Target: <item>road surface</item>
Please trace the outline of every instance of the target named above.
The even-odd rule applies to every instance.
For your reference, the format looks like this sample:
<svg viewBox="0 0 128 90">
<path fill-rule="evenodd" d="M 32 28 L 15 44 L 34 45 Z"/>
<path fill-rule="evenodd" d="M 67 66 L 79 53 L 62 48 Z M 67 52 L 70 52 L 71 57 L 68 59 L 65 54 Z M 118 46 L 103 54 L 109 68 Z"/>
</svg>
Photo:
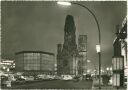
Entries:
<svg viewBox="0 0 128 90">
<path fill-rule="evenodd" d="M 75 82 L 77 81 L 71 81 L 57 80 L 50 80 L 52 81 L 48 80 L 50 81 L 46 81 L 32 82 L 22 84 L 12 85 L 12 87 L 10 88 L 15 89 L 91 89 L 92 87 L 92 81 L 81 81 Z"/>
</svg>

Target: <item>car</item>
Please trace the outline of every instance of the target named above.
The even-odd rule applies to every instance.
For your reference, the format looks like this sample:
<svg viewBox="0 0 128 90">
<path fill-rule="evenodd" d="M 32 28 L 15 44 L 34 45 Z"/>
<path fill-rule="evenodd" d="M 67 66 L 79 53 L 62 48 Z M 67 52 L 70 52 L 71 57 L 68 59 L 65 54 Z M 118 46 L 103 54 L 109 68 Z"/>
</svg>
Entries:
<svg viewBox="0 0 128 90">
<path fill-rule="evenodd" d="M 32 76 L 24 76 L 25 81 L 33 81 L 34 79 L 34 77 Z"/>
<path fill-rule="evenodd" d="M 37 76 L 36 77 L 35 75 L 34 80 L 42 80 Z"/>
<path fill-rule="evenodd" d="M 23 78 L 17 78 L 16 81 L 25 81 L 25 79 Z"/>
<path fill-rule="evenodd" d="M 56 76 L 55 75 L 54 80 L 60 80 L 62 78 L 60 76 Z"/>
<path fill-rule="evenodd" d="M 54 76 L 52 75 L 47 75 L 47 77 L 49 80 L 53 80 L 54 78 Z"/>
<path fill-rule="evenodd" d="M 39 76 L 38 74 L 36 78 L 44 80 L 47 79 L 47 75 L 44 74 L 40 74 Z"/>
<path fill-rule="evenodd" d="M 62 76 L 62 80 L 72 80 L 74 78 L 70 75 L 62 75 L 61 78 Z"/>
</svg>

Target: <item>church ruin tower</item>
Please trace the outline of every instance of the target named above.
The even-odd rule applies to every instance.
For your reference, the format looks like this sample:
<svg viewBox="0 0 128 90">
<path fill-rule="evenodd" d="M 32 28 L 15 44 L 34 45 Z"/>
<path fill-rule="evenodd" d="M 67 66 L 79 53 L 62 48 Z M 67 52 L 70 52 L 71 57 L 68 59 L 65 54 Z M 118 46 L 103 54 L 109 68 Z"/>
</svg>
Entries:
<svg viewBox="0 0 128 90">
<path fill-rule="evenodd" d="M 76 41 L 76 37 L 75 33 L 76 29 L 73 16 L 69 15 L 66 16 L 64 31 L 64 40 L 63 49 L 63 53 L 72 55 L 75 54 L 75 53 L 77 49 Z"/>
<path fill-rule="evenodd" d="M 66 16 L 66 17 L 64 29 L 64 42 L 62 51 L 60 57 L 61 55 L 60 64 L 61 62 L 61 67 L 59 68 L 63 68 L 59 71 L 61 71 L 61 74 L 74 74 L 75 72 L 75 58 L 77 51 L 76 37 L 75 33 L 76 29 L 73 16 L 69 15 Z"/>
</svg>

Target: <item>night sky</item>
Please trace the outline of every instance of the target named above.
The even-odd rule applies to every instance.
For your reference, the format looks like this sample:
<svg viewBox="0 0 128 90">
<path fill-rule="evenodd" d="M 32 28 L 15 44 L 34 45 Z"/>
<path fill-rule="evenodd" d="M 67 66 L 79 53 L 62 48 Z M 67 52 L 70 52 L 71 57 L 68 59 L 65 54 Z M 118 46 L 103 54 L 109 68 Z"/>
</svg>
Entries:
<svg viewBox="0 0 128 90">
<path fill-rule="evenodd" d="M 2 2 L 2 12 L 1 10 L 2 18 L 2 58 L 13 59 L 14 59 L 14 53 L 17 52 L 25 50 L 35 50 L 44 51 L 48 52 L 57 53 L 57 46 L 58 42 L 63 44 L 64 38 L 64 27 L 66 15 L 71 14 L 74 18 L 74 19 L 76 27 L 76 41 L 77 43 L 78 35 L 82 34 L 86 34 L 88 38 L 87 45 L 88 52 L 87 54 L 88 58 L 93 64 L 97 64 L 98 66 L 98 55 L 96 52 L 95 45 L 98 44 L 98 31 L 96 23 L 92 15 L 85 9 L 81 7 L 76 5 L 68 6 L 69 7 L 57 5 L 56 2 L 41 2 L 27 1 L 23 2 L 15 1 L 11 2 L 7 1 L 9 2 Z M 123 20 L 126 15 L 126 2 L 120 1 L 112 2 L 91 1 L 89 2 L 85 1 L 83 2 L 78 2 L 88 7 L 96 16 L 99 22 L 101 33 L 101 46 L 102 50 L 101 54 L 102 58 L 102 66 L 112 65 L 111 64 L 111 62 L 113 54 L 113 41 L 115 37 L 116 27 L 116 25 L 121 24 Z"/>
</svg>

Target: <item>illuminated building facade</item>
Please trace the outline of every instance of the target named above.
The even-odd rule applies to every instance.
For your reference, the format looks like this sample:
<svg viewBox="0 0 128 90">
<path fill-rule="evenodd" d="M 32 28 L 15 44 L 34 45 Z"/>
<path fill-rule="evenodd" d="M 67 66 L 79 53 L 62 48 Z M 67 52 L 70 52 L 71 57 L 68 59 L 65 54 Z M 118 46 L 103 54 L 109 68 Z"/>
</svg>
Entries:
<svg viewBox="0 0 128 90">
<path fill-rule="evenodd" d="M 124 85 L 124 80 L 125 72 L 127 65 L 127 51 L 128 53 L 127 48 L 127 20 L 126 18 L 123 22 L 122 26 L 120 29 L 118 25 L 117 27 L 117 30 L 116 37 L 113 44 L 114 50 L 114 55 L 112 60 L 113 68 L 113 86 L 119 87 Z"/>
<path fill-rule="evenodd" d="M 16 64 L 16 70 L 19 71 L 24 71 L 22 72 L 27 71 L 35 71 L 35 72 L 37 71 L 47 73 L 51 73 L 53 74 L 55 70 L 55 57 L 53 53 L 38 51 L 24 51 L 16 53 L 16 62 L 15 60 Z"/>
</svg>

